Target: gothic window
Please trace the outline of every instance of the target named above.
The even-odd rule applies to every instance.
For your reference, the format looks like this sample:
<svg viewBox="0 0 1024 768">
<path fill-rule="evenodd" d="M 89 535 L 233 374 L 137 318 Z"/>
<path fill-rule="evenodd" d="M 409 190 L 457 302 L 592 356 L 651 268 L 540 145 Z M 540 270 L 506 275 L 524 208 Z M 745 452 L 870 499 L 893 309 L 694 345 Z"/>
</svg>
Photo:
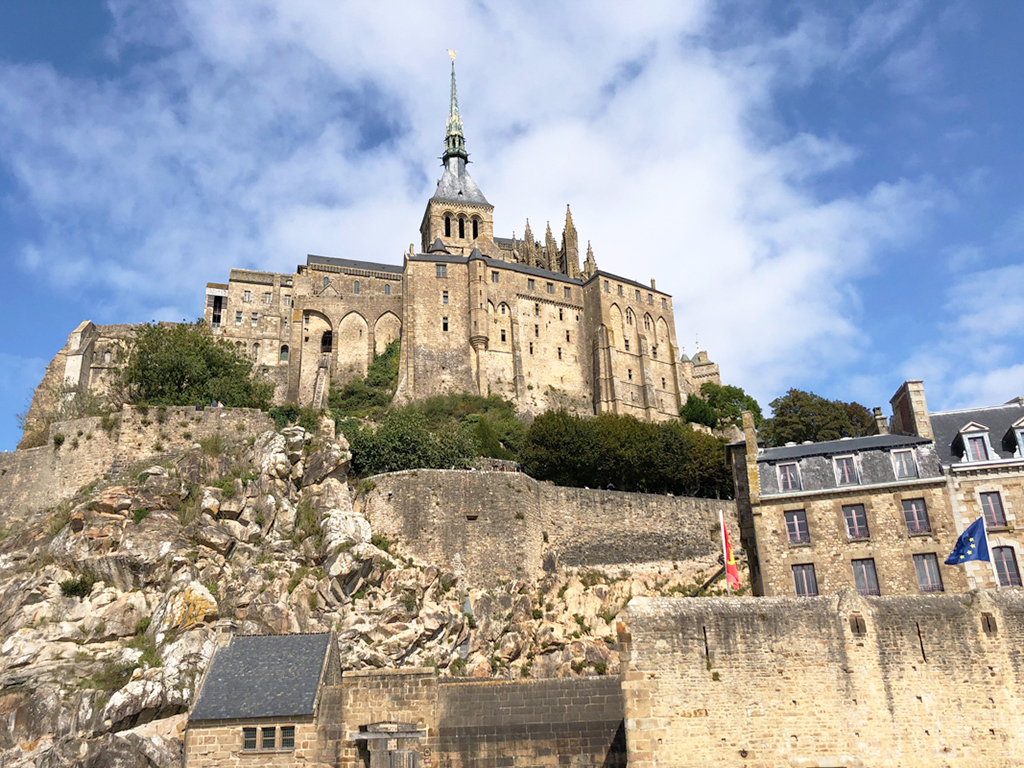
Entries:
<svg viewBox="0 0 1024 768">
<path fill-rule="evenodd" d="M 332 352 L 333 340 L 333 336 L 332 331 L 328 330 L 323 333 L 321 340 L 321 353 L 328 353 Z"/>
<path fill-rule="evenodd" d="M 472 231 L 473 239 L 478 239 L 478 220 L 474 218 L 472 221 Z"/>
<path fill-rule="evenodd" d="M 500 312 L 502 316 L 506 315 L 506 311 L 507 307 L 503 302 L 500 306 Z"/>
<path fill-rule="evenodd" d="M 447 214 L 444 218 L 445 222 L 445 237 L 451 237 L 451 217 Z"/>
<path fill-rule="evenodd" d="M 288 362 L 289 356 L 289 349 L 287 345 L 282 345 L 280 352 L 279 358 L 280 362 Z"/>
<path fill-rule="evenodd" d="M 627 324 L 629 325 L 633 325 L 633 317 L 632 312 L 628 311 L 627 310 L 626 316 Z"/>
<path fill-rule="evenodd" d="M 386 295 L 390 295 L 391 293 L 391 288 L 390 284 L 385 284 L 384 289 L 384 294 Z"/>
<path fill-rule="evenodd" d="M 459 219 L 459 238 L 464 240 L 465 236 L 465 219 L 461 217 Z"/>
<path fill-rule="evenodd" d="M 649 331 L 651 328 L 650 316 L 646 315 L 645 314 L 644 321 L 645 330 Z"/>
<path fill-rule="evenodd" d="M 360 283 L 357 279 L 353 284 L 353 293 L 358 295 L 359 293 L 360 295 Z"/>
<path fill-rule="evenodd" d="M 253 359 L 258 362 L 259 356 L 260 346 L 258 342 L 253 344 Z"/>
<path fill-rule="evenodd" d="M 323 288 L 325 289 L 329 286 L 330 282 L 329 278 L 324 276 L 323 281 Z"/>
</svg>

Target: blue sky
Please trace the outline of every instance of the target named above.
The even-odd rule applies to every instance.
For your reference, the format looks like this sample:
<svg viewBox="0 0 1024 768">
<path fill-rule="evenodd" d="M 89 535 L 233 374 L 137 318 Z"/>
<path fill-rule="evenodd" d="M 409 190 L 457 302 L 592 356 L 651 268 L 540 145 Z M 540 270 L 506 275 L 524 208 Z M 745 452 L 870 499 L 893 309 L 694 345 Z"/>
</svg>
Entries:
<svg viewBox="0 0 1024 768">
<path fill-rule="evenodd" d="M 998 403 L 1024 393 L 1021 332 L 1024 315 L 1024 170 L 1019 42 L 1024 36 L 1024 12 L 1010 2 L 679 2 L 556 4 L 534 2 L 356 3 L 303 0 L 165 0 L 6 0 L 0 30 L 0 259 L 6 270 L 0 321 L 0 449 L 12 449 L 18 438 L 14 415 L 25 408 L 46 364 L 82 319 L 106 323 L 199 317 L 206 281 L 224 281 L 230 266 L 291 270 L 310 253 L 401 263 L 438 175 L 447 103 L 448 47 L 458 49 L 459 90 L 474 178 L 494 205 L 498 234 L 561 228 L 568 202 L 582 240 L 591 240 L 600 268 L 642 280 L 653 278 L 675 297 L 677 335 L 687 354 L 704 347 L 721 366 L 723 380 L 743 387 L 764 405 L 790 387 L 881 406 L 905 378 L 923 378 L 932 409 Z"/>
</svg>

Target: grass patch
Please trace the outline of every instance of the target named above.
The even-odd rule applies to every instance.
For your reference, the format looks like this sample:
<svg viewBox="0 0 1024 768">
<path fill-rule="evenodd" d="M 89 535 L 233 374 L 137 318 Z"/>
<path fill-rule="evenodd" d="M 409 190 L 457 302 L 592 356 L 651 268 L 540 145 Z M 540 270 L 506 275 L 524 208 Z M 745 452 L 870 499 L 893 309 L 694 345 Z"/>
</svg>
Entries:
<svg viewBox="0 0 1024 768">
<path fill-rule="evenodd" d="M 223 455 L 226 449 L 226 442 L 219 433 L 198 440 L 201 452 L 205 455 L 215 457 Z"/>
</svg>

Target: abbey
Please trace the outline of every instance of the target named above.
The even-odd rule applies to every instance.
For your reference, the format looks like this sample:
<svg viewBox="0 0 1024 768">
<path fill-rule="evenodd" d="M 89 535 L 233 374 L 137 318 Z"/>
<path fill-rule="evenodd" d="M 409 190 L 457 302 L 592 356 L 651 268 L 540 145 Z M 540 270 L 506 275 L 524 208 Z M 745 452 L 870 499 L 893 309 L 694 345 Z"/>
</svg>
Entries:
<svg viewBox="0 0 1024 768">
<path fill-rule="evenodd" d="M 247 351 L 276 383 L 278 400 L 323 406 L 330 388 L 366 373 L 369 363 L 394 340 L 401 339 L 398 403 L 453 392 L 503 396 L 515 402 L 521 413 L 564 407 L 574 412 L 630 414 L 649 421 L 675 417 L 686 396 L 706 381 L 719 382 L 718 368 L 703 351 L 688 359 L 677 346 L 671 296 L 650 285 L 599 270 L 589 243 L 581 269 L 579 237 L 567 207 L 560 245 L 548 226 L 541 244 L 527 222 L 521 239 L 494 235 L 494 209 L 467 171 L 469 161 L 458 104 L 453 63 L 442 175 L 420 223 L 419 252 L 411 244 L 400 265 L 312 255 L 292 275 L 232 268 L 228 282 L 207 284 L 205 319 L 214 332 Z"/>
</svg>

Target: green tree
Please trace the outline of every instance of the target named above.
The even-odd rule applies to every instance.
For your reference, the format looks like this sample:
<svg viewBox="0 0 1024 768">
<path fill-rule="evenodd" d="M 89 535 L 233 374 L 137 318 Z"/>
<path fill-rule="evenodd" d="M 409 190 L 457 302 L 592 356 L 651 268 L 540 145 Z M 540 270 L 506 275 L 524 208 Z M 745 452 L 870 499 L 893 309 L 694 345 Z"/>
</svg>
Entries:
<svg viewBox="0 0 1024 768">
<path fill-rule="evenodd" d="M 868 434 L 873 426 L 873 419 L 867 408 L 855 402 L 832 401 L 815 394 L 791 388 L 786 394 L 772 401 L 773 416 L 763 421 L 759 434 L 769 446 L 780 446 L 789 442 L 820 441 L 835 440 L 844 437 L 856 437 Z"/>
<path fill-rule="evenodd" d="M 747 410 L 751 412 L 756 426 L 760 426 L 763 420 L 761 409 L 756 400 L 751 396 L 746 394 L 742 388 L 708 382 L 701 385 L 700 394 L 708 403 L 718 417 L 718 426 L 723 427 L 731 424 L 738 427 L 742 426 L 741 415 L 742 411 Z"/>
<path fill-rule="evenodd" d="M 268 408 L 274 391 L 274 384 L 254 371 L 252 362 L 226 341 L 215 337 L 200 319 L 194 323 L 167 324 L 153 323 L 140 326 L 135 331 L 124 354 L 120 373 L 119 390 L 122 401 L 134 404 L 163 405 L 209 404 L 214 401 L 234 407 Z"/>
<path fill-rule="evenodd" d="M 719 415 L 706 399 L 696 394 L 690 394 L 680 411 L 680 416 L 685 422 L 701 424 L 712 428 L 717 427 L 719 419 Z"/>
<path fill-rule="evenodd" d="M 432 432 L 423 416 L 408 408 L 391 410 L 376 429 L 371 425 L 364 425 L 346 433 L 353 456 L 353 470 L 360 475 L 373 474 L 419 468 L 438 468 L 463 467 L 474 452 L 474 445 L 465 439 L 465 432 L 451 431 Z"/>
</svg>

